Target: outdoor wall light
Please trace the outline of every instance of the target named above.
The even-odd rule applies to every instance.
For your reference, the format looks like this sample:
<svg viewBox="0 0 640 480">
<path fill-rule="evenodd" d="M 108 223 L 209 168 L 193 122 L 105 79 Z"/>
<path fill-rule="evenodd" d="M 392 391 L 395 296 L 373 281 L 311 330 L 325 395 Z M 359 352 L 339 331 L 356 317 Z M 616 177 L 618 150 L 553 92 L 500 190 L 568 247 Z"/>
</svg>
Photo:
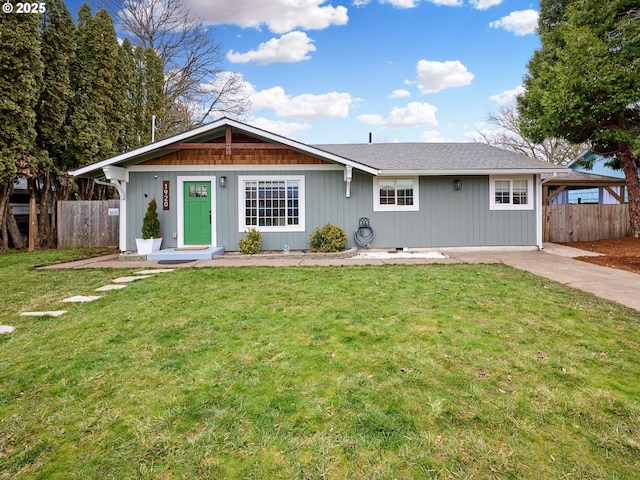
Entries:
<svg viewBox="0 0 640 480">
<path fill-rule="evenodd" d="M 219 186 L 222 187 L 226 187 L 227 183 L 227 178 L 226 176 L 223 176 L 219 177 Z"/>
<path fill-rule="evenodd" d="M 454 182 L 454 190 L 456 190 L 457 191 L 462 189 L 462 184 L 460 179 L 455 179 Z"/>
</svg>

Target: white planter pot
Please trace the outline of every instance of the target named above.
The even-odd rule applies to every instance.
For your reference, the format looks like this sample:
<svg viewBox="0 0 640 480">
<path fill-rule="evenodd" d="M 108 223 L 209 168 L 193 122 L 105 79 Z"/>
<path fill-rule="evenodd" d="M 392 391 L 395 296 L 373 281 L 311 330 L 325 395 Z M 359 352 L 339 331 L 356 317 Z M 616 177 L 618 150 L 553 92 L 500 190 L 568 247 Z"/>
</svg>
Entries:
<svg viewBox="0 0 640 480">
<path fill-rule="evenodd" d="M 145 255 L 154 252 L 159 251 L 162 243 L 162 238 L 152 238 L 150 239 L 136 239 L 137 252 L 141 255 Z"/>
</svg>

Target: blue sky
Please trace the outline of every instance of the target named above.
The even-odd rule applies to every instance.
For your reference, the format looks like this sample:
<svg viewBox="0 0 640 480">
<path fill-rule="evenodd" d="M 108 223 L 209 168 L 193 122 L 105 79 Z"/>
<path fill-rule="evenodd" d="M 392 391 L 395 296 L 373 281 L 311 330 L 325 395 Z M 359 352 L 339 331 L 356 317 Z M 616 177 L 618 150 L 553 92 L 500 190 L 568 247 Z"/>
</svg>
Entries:
<svg viewBox="0 0 640 480">
<path fill-rule="evenodd" d="M 298 0 L 185 0 L 191 11 L 212 25 L 215 41 L 222 44 L 226 70 L 241 74 L 252 103 L 248 123 L 308 143 L 359 143 L 368 141 L 370 131 L 375 142 L 469 141 L 477 130 L 486 128 L 485 121 L 489 111 L 497 111 L 502 102 L 509 101 L 521 85 L 528 61 L 539 43 L 535 30 L 539 2 L 523 0 Z M 67 4 L 75 15 L 79 4 L 75 0 Z"/>
</svg>

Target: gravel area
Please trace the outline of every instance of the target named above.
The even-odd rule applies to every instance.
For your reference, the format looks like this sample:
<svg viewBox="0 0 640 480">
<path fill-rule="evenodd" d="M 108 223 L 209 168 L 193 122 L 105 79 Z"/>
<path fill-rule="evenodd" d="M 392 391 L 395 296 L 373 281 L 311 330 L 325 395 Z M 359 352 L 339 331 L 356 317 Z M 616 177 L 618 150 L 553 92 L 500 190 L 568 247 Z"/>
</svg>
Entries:
<svg viewBox="0 0 640 480">
<path fill-rule="evenodd" d="M 352 258 L 386 259 L 401 258 L 449 258 L 441 252 L 435 251 L 395 251 L 391 252 L 387 251 L 372 251 L 368 252 L 360 252 Z"/>
</svg>

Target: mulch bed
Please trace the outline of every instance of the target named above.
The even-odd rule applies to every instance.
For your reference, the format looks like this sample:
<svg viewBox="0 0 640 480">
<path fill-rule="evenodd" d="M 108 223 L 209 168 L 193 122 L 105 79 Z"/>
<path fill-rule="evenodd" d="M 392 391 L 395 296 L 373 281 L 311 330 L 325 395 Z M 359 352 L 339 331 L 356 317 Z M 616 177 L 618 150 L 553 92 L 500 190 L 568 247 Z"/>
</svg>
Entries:
<svg viewBox="0 0 640 480">
<path fill-rule="evenodd" d="M 624 237 L 597 241 L 565 243 L 564 245 L 602 254 L 602 256 L 594 257 L 577 257 L 577 259 L 587 262 L 603 266 L 620 269 L 636 273 L 640 273 L 640 239 L 632 237 Z"/>
</svg>

